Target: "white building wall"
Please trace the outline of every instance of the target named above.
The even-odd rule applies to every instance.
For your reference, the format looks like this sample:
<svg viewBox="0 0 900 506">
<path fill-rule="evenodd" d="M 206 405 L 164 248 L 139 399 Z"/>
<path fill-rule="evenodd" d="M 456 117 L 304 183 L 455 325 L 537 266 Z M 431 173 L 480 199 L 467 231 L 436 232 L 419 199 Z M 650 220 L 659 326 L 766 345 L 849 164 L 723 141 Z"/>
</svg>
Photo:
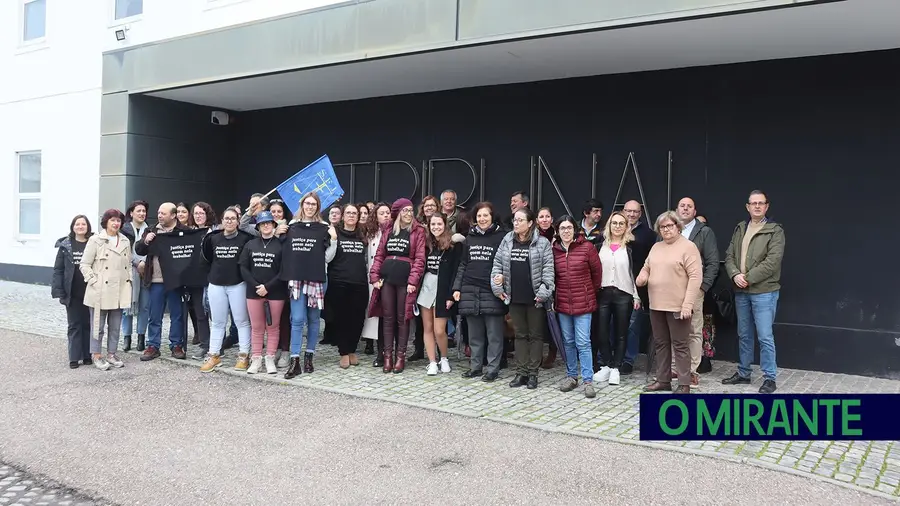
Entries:
<svg viewBox="0 0 900 506">
<path fill-rule="evenodd" d="M 96 230 L 102 210 L 98 209 L 101 78 L 103 52 L 133 45 L 162 40 L 335 4 L 336 0 L 143 0 L 143 13 L 126 19 L 116 20 L 114 15 L 116 0 L 43 0 L 46 9 L 45 36 L 38 40 L 23 42 L 25 4 L 33 0 L 0 0 L 0 104 L 0 212 L 7 218 L 0 221 L 0 263 L 49 267 L 53 265 L 56 239 L 66 234 L 73 215 L 82 214 L 89 216 Z M 40 233 L 36 235 L 20 235 L 18 217 L 19 207 L 17 153 L 32 151 L 41 152 Z M 125 41 L 116 41 L 115 31 L 127 28 Z"/>
</svg>

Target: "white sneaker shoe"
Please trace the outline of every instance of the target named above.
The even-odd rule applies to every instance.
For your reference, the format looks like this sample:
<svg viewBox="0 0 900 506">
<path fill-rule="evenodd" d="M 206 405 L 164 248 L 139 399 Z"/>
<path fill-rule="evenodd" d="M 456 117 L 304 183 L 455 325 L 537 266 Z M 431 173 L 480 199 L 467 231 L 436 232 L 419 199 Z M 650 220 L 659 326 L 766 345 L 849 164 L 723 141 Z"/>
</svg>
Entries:
<svg viewBox="0 0 900 506">
<path fill-rule="evenodd" d="M 430 362 L 427 368 L 426 374 L 429 376 L 433 376 L 438 374 L 438 364 L 434 362 Z"/>
<path fill-rule="evenodd" d="M 282 368 L 286 368 L 289 366 L 290 358 L 290 353 L 284 350 L 277 359 L 277 367 Z"/>
<path fill-rule="evenodd" d="M 618 368 L 610 368 L 608 383 L 610 385 L 620 385 L 620 374 Z"/>
<path fill-rule="evenodd" d="M 247 370 L 247 374 L 254 374 L 258 373 L 262 365 L 262 356 L 255 356 L 251 358 L 250 365 Z"/>
<path fill-rule="evenodd" d="M 593 375 L 593 381 L 595 384 L 608 382 L 610 378 L 611 370 L 608 366 L 603 366 L 600 370 Z"/>
<path fill-rule="evenodd" d="M 95 358 L 93 359 L 93 363 L 97 369 L 99 369 L 103 371 L 109 370 L 111 366 L 104 358 L 100 357 L 99 358 Z"/>
<path fill-rule="evenodd" d="M 274 357 L 267 355 L 265 358 L 266 374 L 276 374 L 277 372 L 276 362 Z"/>
<path fill-rule="evenodd" d="M 449 362 L 449 360 L 445 357 L 440 359 L 440 371 L 443 373 L 449 373 L 451 372 L 451 368 Z"/>
<path fill-rule="evenodd" d="M 112 367 L 119 368 L 124 367 L 124 362 L 119 359 L 116 354 L 109 354 L 106 359 L 106 360 Z"/>
</svg>

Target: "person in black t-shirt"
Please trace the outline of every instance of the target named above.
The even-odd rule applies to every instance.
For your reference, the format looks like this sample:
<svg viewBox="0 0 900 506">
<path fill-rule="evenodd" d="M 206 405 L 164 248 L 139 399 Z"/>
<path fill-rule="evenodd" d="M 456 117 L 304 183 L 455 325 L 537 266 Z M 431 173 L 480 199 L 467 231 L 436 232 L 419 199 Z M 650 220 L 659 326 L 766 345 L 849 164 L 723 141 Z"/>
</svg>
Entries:
<svg viewBox="0 0 900 506">
<path fill-rule="evenodd" d="M 66 307 L 69 364 L 70 368 L 78 368 L 80 363 L 88 366 L 92 363 L 90 351 L 91 323 L 90 308 L 84 304 L 86 282 L 79 268 L 80 262 L 88 240 L 92 235 L 91 224 L 85 215 L 77 215 L 70 224 L 70 233 L 56 242 L 58 251 L 54 267 L 50 294 Z"/>
<path fill-rule="evenodd" d="M 383 235 L 370 274 L 370 280 L 379 291 L 378 295 L 373 294 L 373 316 L 381 315 L 385 342 L 383 372 L 401 373 L 405 369 L 406 353 L 409 335 L 409 322 L 413 317 L 415 298 L 413 294 L 417 291 L 425 266 L 425 231 L 423 226 L 414 220 L 413 205 L 410 200 L 401 197 L 390 207 L 394 224 L 383 229 Z M 397 333 L 394 332 L 394 321 L 397 321 Z M 396 339 L 396 358 L 394 355 Z"/>
<path fill-rule="evenodd" d="M 343 369 L 360 364 L 356 351 L 363 329 L 369 297 L 368 288 L 367 245 L 363 231 L 358 222 L 360 208 L 353 204 L 345 204 L 341 210 L 341 220 L 336 231 L 337 236 L 334 257 L 330 260 L 328 270 L 329 285 L 326 294 L 326 307 L 330 306 L 335 318 L 326 324 L 332 327 L 332 335 L 336 342 L 340 356 L 340 367 Z"/>
<path fill-rule="evenodd" d="M 437 375 L 439 368 L 436 359 L 435 343 L 441 354 L 440 369 L 441 373 L 450 373 L 451 369 L 448 360 L 448 345 L 447 324 L 448 318 L 453 318 L 456 314 L 451 288 L 458 268 L 462 245 L 453 242 L 451 233 L 446 216 L 438 212 L 431 214 L 428 223 L 426 269 L 417 301 L 419 305 L 423 330 L 424 345 L 429 361 L 426 373 L 430 375 Z"/>
<path fill-rule="evenodd" d="M 239 352 L 235 370 L 246 371 L 249 367 L 250 337 L 250 322 L 247 307 L 247 295 L 239 264 L 242 249 L 253 237 L 237 228 L 240 216 L 236 210 L 229 208 L 222 214 L 222 228 L 206 235 L 203 240 L 202 247 L 203 256 L 210 264 L 207 293 L 211 316 L 211 330 L 209 354 L 201 368 L 201 372 L 211 372 L 221 365 L 220 353 L 224 339 L 229 309 L 238 329 Z"/>
</svg>

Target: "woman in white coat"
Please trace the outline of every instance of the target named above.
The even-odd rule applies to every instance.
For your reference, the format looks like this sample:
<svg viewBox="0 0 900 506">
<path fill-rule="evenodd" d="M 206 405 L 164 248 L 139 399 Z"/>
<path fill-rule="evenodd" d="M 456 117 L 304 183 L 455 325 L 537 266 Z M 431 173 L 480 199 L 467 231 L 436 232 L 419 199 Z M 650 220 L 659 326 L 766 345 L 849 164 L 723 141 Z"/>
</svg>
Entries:
<svg viewBox="0 0 900 506">
<path fill-rule="evenodd" d="M 102 215 L 100 232 L 89 239 L 80 263 L 80 270 L 87 284 L 85 293 L 84 304 L 90 308 L 96 334 L 91 338 L 90 347 L 93 363 L 98 369 L 107 370 L 111 367 L 123 367 L 124 363 L 116 355 L 122 323 L 123 309 L 130 308 L 132 300 L 132 279 L 133 271 L 131 242 L 120 231 L 124 217 L 123 213 L 117 209 L 109 209 Z M 105 359 L 102 354 L 102 339 L 107 325 L 107 355 Z"/>
</svg>

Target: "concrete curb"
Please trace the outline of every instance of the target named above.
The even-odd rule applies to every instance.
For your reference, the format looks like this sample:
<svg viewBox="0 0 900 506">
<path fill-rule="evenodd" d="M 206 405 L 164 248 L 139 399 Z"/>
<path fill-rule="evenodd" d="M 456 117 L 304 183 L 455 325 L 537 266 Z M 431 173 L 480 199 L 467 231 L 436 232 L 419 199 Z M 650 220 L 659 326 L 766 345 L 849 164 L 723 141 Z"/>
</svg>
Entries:
<svg viewBox="0 0 900 506">
<path fill-rule="evenodd" d="M 286 380 L 275 375 L 262 374 L 251 375 L 228 368 L 220 368 L 214 372 L 252 380 L 260 380 L 286 386 L 299 386 L 347 396 L 393 403 L 426 410 L 442 412 L 454 415 L 485 420 L 496 423 L 508 424 L 539 431 L 556 433 L 579 437 L 586 437 L 609 442 L 677 452 L 749 465 L 773 471 L 777 471 L 826 483 L 900 503 L 900 497 L 827 477 L 805 472 L 753 458 L 722 454 L 705 450 L 680 447 L 649 441 L 631 440 L 597 434 L 575 431 L 493 416 L 486 416 L 480 412 L 456 410 L 437 406 L 424 405 L 402 399 L 381 396 L 364 393 L 350 392 L 336 388 L 319 385 L 301 381 Z M 200 362 L 189 359 L 181 360 L 160 355 L 160 359 L 199 369 Z M 139 357 L 139 352 L 133 350 L 126 353 Z"/>
</svg>

